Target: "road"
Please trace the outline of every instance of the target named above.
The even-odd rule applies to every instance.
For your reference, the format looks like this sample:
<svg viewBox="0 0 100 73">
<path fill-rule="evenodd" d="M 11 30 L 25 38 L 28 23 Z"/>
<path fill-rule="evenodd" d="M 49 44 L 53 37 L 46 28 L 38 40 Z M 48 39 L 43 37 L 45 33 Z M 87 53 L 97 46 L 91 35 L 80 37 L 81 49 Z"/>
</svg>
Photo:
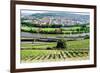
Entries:
<svg viewBox="0 0 100 73">
<path fill-rule="evenodd" d="M 28 38 L 60 38 L 65 37 L 63 38 L 68 38 L 73 37 L 71 38 L 75 37 L 73 38 L 78 37 L 83 37 L 87 35 L 89 35 L 89 33 L 76 34 L 69 34 L 71 35 L 65 34 L 52 34 L 54 35 L 50 34 L 39 34 L 33 33 L 35 34 L 25 32 L 21 32 L 21 37 Z"/>
</svg>

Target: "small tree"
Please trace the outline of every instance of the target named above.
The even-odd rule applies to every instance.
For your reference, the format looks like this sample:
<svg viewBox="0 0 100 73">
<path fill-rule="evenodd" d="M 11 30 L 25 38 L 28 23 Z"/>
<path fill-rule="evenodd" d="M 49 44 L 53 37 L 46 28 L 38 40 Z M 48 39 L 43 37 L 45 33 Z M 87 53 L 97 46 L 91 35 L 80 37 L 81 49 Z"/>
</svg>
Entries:
<svg viewBox="0 0 100 73">
<path fill-rule="evenodd" d="M 57 45 L 56 48 L 61 49 L 65 49 L 66 47 L 66 41 L 64 39 L 60 39 L 57 41 Z"/>
</svg>

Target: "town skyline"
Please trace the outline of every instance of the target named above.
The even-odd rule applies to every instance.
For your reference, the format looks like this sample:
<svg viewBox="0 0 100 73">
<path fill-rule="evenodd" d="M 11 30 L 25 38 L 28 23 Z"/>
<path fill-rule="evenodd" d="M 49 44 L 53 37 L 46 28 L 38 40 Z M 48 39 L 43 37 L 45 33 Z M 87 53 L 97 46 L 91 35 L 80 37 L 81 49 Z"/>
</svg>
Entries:
<svg viewBox="0 0 100 73">
<path fill-rule="evenodd" d="M 30 22 L 36 24 L 44 25 L 49 24 L 54 24 L 59 25 L 57 24 L 68 25 L 82 24 L 86 24 L 89 23 L 89 12 L 71 12 L 65 11 L 67 12 L 63 11 L 45 11 L 41 10 L 43 11 L 39 10 L 21 10 L 21 19 L 25 19 L 25 22 Z"/>
</svg>

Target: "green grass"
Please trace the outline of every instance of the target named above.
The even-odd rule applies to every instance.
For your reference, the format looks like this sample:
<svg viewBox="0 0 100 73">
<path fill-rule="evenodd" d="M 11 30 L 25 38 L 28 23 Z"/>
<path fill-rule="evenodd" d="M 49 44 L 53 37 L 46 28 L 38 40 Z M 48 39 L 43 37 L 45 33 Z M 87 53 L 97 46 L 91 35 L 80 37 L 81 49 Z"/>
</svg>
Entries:
<svg viewBox="0 0 100 73">
<path fill-rule="evenodd" d="M 24 26 L 20 28 L 26 30 L 31 30 L 31 28 L 34 32 L 36 29 L 36 31 L 40 29 L 44 31 L 56 31 L 54 30 L 58 28 L 41 28 L 43 29 L 36 27 L 30 27 Z"/>
<path fill-rule="evenodd" d="M 42 49 L 46 49 L 47 47 L 51 47 L 51 48 L 56 46 L 56 43 L 46 43 L 48 42 L 44 43 L 43 42 L 40 44 L 33 45 L 29 43 L 25 43 L 21 44 L 21 47 L 24 48 L 29 48 Z"/>
<path fill-rule="evenodd" d="M 67 49 L 84 49 L 89 48 L 89 39 L 84 39 L 86 40 L 82 40 L 70 41 L 66 41 L 67 47 Z M 36 44 L 33 45 L 28 43 L 23 43 L 22 42 L 21 47 L 25 48 L 29 48 L 42 49 L 46 49 L 48 47 L 53 48 L 51 47 L 56 47 L 57 42 L 56 44 L 56 42 L 49 42 L 51 43 L 47 42 L 46 43 Z"/>
<path fill-rule="evenodd" d="M 71 30 L 69 31 L 74 30 L 82 28 L 80 27 L 76 26 L 78 27 L 70 27 L 66 28 L 68 27 L 62 28 L 60 28 L 64 31 L 66 31 L 69 30 L 67 31 Z"/>
<path fill-rule="evenodd" d="M 67 44 L 68 49 L 84 49 L 89 48 L 89 39 L 85 39 L 85 40 L 71 41 L 68 41 Z"/>
<path fill-rule="evenodd" d="M 73 32 L 69 30 L 65 31 L 61 31 L 65 34 L 68 33 L 66 34 L 71 34 Z"/>
<path fill-rule="evenodd" d="M 66 27 L 64 28 L 60 28 L 64 31 L 69 30 L 73 30 L 80 29 L 80 27 Z M 40 28 L 38 27 L 32 27 L 22 26 L 21 29 L 30 30 L 31 29 L 36 30 Z M 42 28 L 42 30 L 47 31 L 54 31 L 55 29 L 59 29 L 57 28 L 50 28 L 46 27 L 48 28 Z"/>
<path fill-rule="evenodd" d="M 58 29 L 60 29 L 58 28 L 47 28 L 49 27 L 45 28 L 33 27 L 22 26 L 22 28 L 21 26 L 22 31 L 31 32 L 32 29 L 33 33 L 36 33 L 41 30 L 41 31 L 46 32 L 50 33 L 48 32 L 54 32 Z M 66 27 L 64 28 L 60 28 L 61 29 L 63 33 L 68 34 L 69 34 L 74 31 L 75 32 L 76 31 L 77 33 L 76 29 L 80 29 L 82 27 Z"/>
<path fill-rule="evenodd" d="M 43 31 L 56 31 L 54 30 L 58 28 L 42 28 Z"/>
<path fill-rule="evenodd" d="M 28 31 L 32 28 L 29 27 L 21 27 L 21 29 Z"/>
<path fill-rule="evenodd" d="M 44 55 L 48 54 L 48 51 L 46 50 L 21 50 L 21 54 L 22 56 L 31 55 L 35 55 L 33 56 L 38 55 Z"/>
<path fill-rule="evenodd" d="M 41 55 L 54 54 L 56 52 L 54 51 L 58 52 L 61 50 L 22 50 L 21 50 L 21 54 L 24 55 Z"/>
</svg>

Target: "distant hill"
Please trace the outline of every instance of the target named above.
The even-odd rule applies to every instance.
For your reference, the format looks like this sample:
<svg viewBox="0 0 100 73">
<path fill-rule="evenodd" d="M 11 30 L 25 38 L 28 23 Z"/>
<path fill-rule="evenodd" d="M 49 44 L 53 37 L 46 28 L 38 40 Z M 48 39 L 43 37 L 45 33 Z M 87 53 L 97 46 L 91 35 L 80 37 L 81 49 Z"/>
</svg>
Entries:
<svg viewBox="0 0 100 73">
<path fill-rule="evenodd" d="M 76 21 L 84 22 L 89 23 L 90 19 L 89 15 L 86 14 L 85 16 L 85 13 L 83 14 L 80 13 L 80 14 L 73 12 L 61 12 L 53 11 L 49 11 L 51 12 L 43 13 L 39 13 L 27 14 L 29 13 L 26 14 L 22 13 L 21 16 L 22 19 L 40 19 L 44 17 L 51 17 L 58 18 L 59 17 L 69 19 Z"/>
<path fill-rule="evenodd" d="M 57 13 L 53 12 L 55 13 L 52 12 L 50 13 L 38 13 L 30 15 L 31 16 L 38 18 L 42 18 L 47 16 L 52 17 L 61 17 L 74 20 L 82 21 L 89 22 L 90 18 L 89 19 L 89 15 L 85 15 L 77 14 L 70 13 L 60 12 Z"/>
</svg>

